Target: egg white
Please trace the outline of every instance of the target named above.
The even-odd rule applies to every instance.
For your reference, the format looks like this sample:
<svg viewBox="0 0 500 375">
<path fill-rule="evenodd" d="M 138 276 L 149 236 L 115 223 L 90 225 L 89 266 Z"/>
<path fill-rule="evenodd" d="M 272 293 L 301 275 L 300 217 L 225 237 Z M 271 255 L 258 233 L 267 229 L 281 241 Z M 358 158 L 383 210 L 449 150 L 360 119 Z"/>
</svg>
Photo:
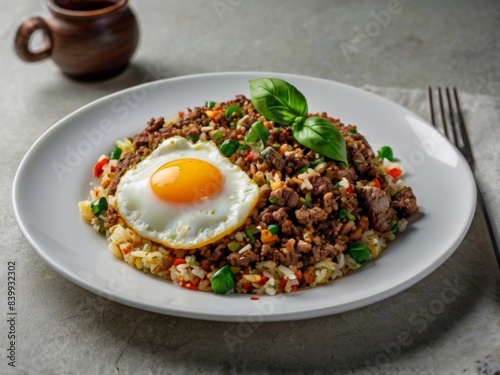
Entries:
<svg viewBox="0 0 500 375">
<path fill-rule="evenodd" d="M 152 153 L 122 176 L 115 193 L 117 210 L 123 220 L 141 236 L 171 248 L 193 249 L 215 242 L 242 226 L 258 201 L 259 189 L 257 185 L 248 175 L 221 153 L 213 142 L 198 142 L 194 144 L 182 137 L 176 136 L 165 140 Z M 194 158 L 209 162 L 219 170 L 223 178 L 223 183 L 219 194 L 211 198 L 189 204 L 168 202 L 157 197 L 150 187 L 149 181 L 152 174 L 165 163 L 182 158 Z"/>
</svg>

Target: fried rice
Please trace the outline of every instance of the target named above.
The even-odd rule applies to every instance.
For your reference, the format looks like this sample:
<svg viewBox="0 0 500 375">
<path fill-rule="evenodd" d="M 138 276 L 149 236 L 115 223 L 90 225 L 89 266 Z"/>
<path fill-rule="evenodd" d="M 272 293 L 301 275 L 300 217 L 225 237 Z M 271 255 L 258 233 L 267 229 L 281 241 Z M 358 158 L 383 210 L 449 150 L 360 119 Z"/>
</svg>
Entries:
<svg viewBox="0 0 500 375">
<path fill-rule="evenodd" d="M 211 280 L 214 274 L 224 266 L 229 265 L 235 280 L 234 292 L 249 294 L 269 294 L 286 293 L 327 283 L 359 268 L 368 261 L 376 259 L 397 234 L 404 231 L 408 223 L 407 218 L 418 212 L 418 206 L 411 188 L 405 185 L 401 177 L 401 167 L 378 156 L 354 125 L 345 125 L 325 113 L 315 114 L 327 119 L 340 131 L 347 144 L 348 166 L 322 156 L 299 144 L 292 136 L 291 129 L 269 121 L 258 113 L 249 99 L 242 95 L 225 102 L 211 103 L 181 112 L 167 121 L 163 117 L 151 119 L 144 130 L 131 138 L 117 141 L 116 146 L 121 153 L 116 160 L 102 154 L 94 168 L 96 179 L 88 199 L 79 203 L 80 215 L 97 231 L 106 237 L 113 255 L 140 270 L 171 281 L 176 285 L 193 290 L 212 291 Z M 242 227 L 220 240 L 197 249 L 172 249 L 139 236 L 118 214 L 115 203 L 115 192 L 122 176 L 153 151 L 163 140 L 175 136 L 184 137 L 193 142 L 210 141 L 219 146 L 226 140 L 234 140 L 244 145 L 244 136 L 255 121 L 261 121 L 269 131 L 269 136 L 258 151 L 251 147 L 241 147 L 228 158 L 259 185 L 259 201 Z M 108 208 L 96 217 L 91 211 L 91 203 L 104 197 Z M 361 245 L 370 251 L 368 258 L 358 259 L 353 251 Z M 225 109 L 235 105 L 242 109 L 243 115 L 236 113 L 226 118 Z"/>
</svg>

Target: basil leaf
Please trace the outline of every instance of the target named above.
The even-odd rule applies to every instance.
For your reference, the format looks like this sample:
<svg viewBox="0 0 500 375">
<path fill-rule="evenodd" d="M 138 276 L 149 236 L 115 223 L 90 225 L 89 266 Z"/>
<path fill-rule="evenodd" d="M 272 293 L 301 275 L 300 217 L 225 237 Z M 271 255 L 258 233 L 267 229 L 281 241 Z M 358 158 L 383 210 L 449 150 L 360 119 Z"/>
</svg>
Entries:
<svg viewBox="0 0 500 375">
<path fill-rule="evenodd" d="M 345 140 L 339 130 L 331 123 L 327 119 L 316 116 L 307 118 L 303 123 L 294 123 L 292 129 L 294 138 L 302 145 L 311 149 L 312 150 L 330 158 L 341 162 L 347 166 L 347 154 Z"/>
<path fill-rule="evenodd" d="M 258 112 L 267 119 L 283 125 L 291 125 L 297 117 L 306 116 L 308 108 L 307 102 L 303 94 L 297 90 L 294 86 L 280 79 L 274 78 L 264 78 L 250 81 L 250 90 L 252 102 Z"/>
<path fill-rule="evenodd" d="M 225 265 L 225 266 L 216 271 L 213 275 L 211 282 L 211 286 L 214 292 L 218 294 L 226 294 L 234 291 L 235 285 L 236 285 L 236 281 L 229 265 Z"/>
<path fill-rule="evenodd" d="M 365 243 L 359 242 L 353 242 L 348 248 L 348 252 L 357 263 L 363 263 L 369 259 L 370 257 L 370 252 L 368 247 Z"/>
</svg>

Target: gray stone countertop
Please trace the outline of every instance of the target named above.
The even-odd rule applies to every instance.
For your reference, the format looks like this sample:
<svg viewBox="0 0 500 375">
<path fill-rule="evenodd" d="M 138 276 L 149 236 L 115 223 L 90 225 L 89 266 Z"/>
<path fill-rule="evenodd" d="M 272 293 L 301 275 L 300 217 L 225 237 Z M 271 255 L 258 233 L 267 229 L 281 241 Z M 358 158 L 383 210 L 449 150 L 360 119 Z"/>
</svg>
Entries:
<svg viewBox="0 0 500 375">
<path fill-rule="evenodd" d="M 423 89 L 430 85 L 455 86 L 472 98 L 487 98 L 498 115 L 500 92 L 500 4 L 496 1 L 382 1 L 216 0 L 150 0 L 129 2 L 141 24 L 141 44 L 126 71 L 111 80 L 89 83 L 76 82 L 62 75 L 50 60 L 28 65 L 17 58 L 12 45 L 18 25 L 29 16 L 48 14 L 43 0 L 17 2 L 0 0 L 0 159 L 2 163 L 0 189 L 2 239 L 0 255 L 0 374 L 268 374 L 378 373 L 393 374 L 498 374 L 500 370 L 500 279 L 480 209 L 476 213 L 469 232 L 453 256 L 429 276 L 408 289 L 388 299 L 363 308 L 328 317 L 290 322 L 266 323 L 226 323 L 179 318 L 147 312 L 113 302 L 86 291 L 57 274 L 38 257 L 18 229 L 12 211 L 12 182 L 20 161 L 31 145 L 54 123 L 84 105 L 113 92 L 151 80 L 204 72 L 257 71 L 292 73 L 336 80 L 350 85 Z M 481 175 L 494 217 L 500 222 L 499 199 L 498 127 L 490 123 L 471 132 Z M 15 330 L 15 368 L 9 366 L 9 326 L 7 311 L 7 282 L 8 261 L 16 260 L 16 297 L 18 312 Z M 231 351 L 222 337 L 230 331 L 241 339 Z M 453 292 L 443 298 L 444 290 Z"/>
</svg>

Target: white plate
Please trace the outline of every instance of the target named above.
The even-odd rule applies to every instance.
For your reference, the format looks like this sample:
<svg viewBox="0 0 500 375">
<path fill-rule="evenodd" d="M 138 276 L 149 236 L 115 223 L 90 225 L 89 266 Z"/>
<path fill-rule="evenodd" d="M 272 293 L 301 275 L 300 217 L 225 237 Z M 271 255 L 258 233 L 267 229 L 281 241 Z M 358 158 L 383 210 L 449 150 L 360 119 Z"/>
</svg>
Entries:
<svg viewBox="0 0 500 375">
<path fill-rule="evenodd" d="M 36 251 L 52 268 L 71 281 L 101 296 L 138 308 L 178 316 L 226 321 L 257 320 L 271 321 L 301 319 L 337 313 L 374 303 L 404 290 L 428 275 L 446 260 L 462 241 L 472 220 L 476 201 L 474 180 L 466 162 L 453 146 L 439 135 L 428 123 L 404 108 L 376 95 L 332 81 L 301 76 L 256 72 L 234 72 L 197 75 L 175 78 L 134 87 L 103 98 L 87 105 L 55 124 L 34 144 L 22 161 L 14 181 L 13 192 L 14 211 L 21 231 Z M 264 296 L 255 301 L 244 295 L 221 296 L 209 293 L 189 291 L 143 273 L 116 259 L 107 248 L 106 241 L 80 219 L 76 202 L 87 198 L 92 167 L 98 157 L 112 148 L 115 141 L 135 134 L 143 129 L 151 117 L 172 116 L 181 110 L 204 104 L 206 100 L 225 101 L 239 94 L 249 95 L 249 80 L 260 77 L 279 77 L 295 85 L 307 97 L 310 112 L 326 111 L 346 124 L 355 124 L 375 149 L 383 145 L 391 145 L 405 170 L 405 180 L 416 194 L 422 213 L 399 238 L 395 240 L 374 264 L 324 286 L 276 297 Z"/>
</svg>

